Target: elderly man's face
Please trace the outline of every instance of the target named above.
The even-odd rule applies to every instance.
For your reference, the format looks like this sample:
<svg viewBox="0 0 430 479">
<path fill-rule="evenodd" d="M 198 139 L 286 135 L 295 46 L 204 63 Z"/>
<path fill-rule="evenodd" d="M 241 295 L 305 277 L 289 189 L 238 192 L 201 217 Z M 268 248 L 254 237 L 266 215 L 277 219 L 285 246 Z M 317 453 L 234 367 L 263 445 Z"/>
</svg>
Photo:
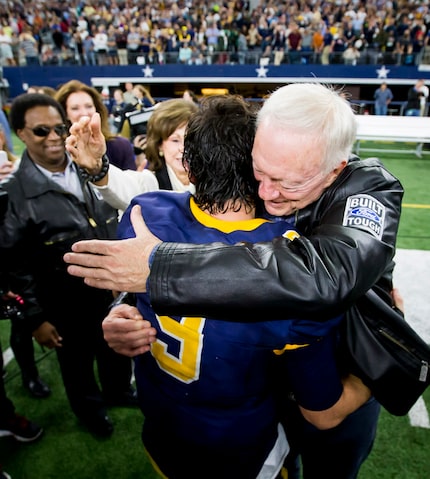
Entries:
<svg viewBox="0 0 430 479">
<path fill-rule="evenodd" d="M 328 173 L 321 172 L 321 164 L 323 152 L 318 147 L 318 142 L 309 135 L 298 134 L 293 131 L 286 134 L 281 129 L 262 123 L 257 130 L 252 153 L 254 173 L 259 185 L 259 197 L 264 200 L 265 207 L 268 213 L 277 216 L 287 216 L 301 209 L 317 200 L 328 186 L 332 183 L 343 168 L 344 164 L 335 170 Z"/>
</svg>

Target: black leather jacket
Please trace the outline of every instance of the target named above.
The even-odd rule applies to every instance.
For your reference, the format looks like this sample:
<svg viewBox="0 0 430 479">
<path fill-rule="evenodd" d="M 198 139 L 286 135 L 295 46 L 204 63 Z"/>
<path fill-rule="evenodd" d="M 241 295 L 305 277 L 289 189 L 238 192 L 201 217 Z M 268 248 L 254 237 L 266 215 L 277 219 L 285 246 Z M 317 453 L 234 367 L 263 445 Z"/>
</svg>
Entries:
<svg viewBox="0 0 430 479">
<path fill-rule="evenodd" d="M 232 320 L 251 321 L 279 318 L 299 317 L 323 320 L 343 312 L 371 287 L 391 291 L 393 259 L 403 196 L 403 189 L 399 181 L 375 158 L 363 160 L 353 157 L 337 179 L 316 202 L 299 211 L 296 217 L 296 225 L 303 236 L 292 241 L 282 238 L 275 239 L 272 243 L 227 245 L 220 244 L 198 245 L 163 243 L 154 255 L 149 282 L 149 290 L 153 307 L 160 314 L 175 314 L 198 315 Z M 363 195 L 383 206 L 380 237 L 362 229 L 343 225 L 349 197 Z"/>
<path fill-rule="evenodd" d="M 63 255 L 70 250 L 73 243 L 80 240 L 96 238 L 101 239 L 115 238 L 117 225 L 117 212 L 105 202 L 89 183 L 80 178 L 85 200 L 84 204 L 72 194 L 65 191 L 41 172 L 24 151 L 19 169 L 6 181 L 2 183 L 1 188 L 7 191 L 9 199 L 6 214 L 0 230 L 0 239 L 2 271 L 9 271 L 9 288 L 24 297 L 27 307 L 28 317 L 39 318 L 40 322 L 45 319 L 58 325 L 58 317 L 74 310 L 91 311 L 92 304 L 99 300 L 108 303 L 112 298 L 111 293 L 104 291 L 94 294 L 94 288 L 88 288 L 80 278 L 74 278 L 67 273 Z M 33 323 L 33 329 L 40 324 Z"/>
</svg>

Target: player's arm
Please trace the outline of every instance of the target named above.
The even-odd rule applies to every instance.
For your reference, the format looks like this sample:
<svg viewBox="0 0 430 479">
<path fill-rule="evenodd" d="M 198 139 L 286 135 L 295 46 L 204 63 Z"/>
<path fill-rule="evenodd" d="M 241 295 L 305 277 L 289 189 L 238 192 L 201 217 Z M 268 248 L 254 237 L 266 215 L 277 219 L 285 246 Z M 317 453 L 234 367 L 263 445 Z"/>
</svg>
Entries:
<svg viewBox="0 0 430 479">
<path fill-rule="evenodd" d="M 337 366 L 336 349 L 337 340 L 336 333 L 332 332 L 316 341 L 294 350 L 287 351 L 282 359 L 291 390 L 304 417 L 318 429 L 329 429 L 335 427 L 349 415 L 369 400 L 371 392 L 358 378 L 352 375 L 342 378 Z"/>
<path fill-rule="evenodd" d="M 352 413 L 368 401 L 372 395 L 370 389 L 356 376 L 351 374 L 342 380 L 343 390 L 341 395 L 336 403 L 332 406 L 325 410 L 319 411 L 314 411 L 298 405 L 305 419 L 319 429 L 329 429 L 335 427 L 341 423 L 348 415 Z"/>
</svg>

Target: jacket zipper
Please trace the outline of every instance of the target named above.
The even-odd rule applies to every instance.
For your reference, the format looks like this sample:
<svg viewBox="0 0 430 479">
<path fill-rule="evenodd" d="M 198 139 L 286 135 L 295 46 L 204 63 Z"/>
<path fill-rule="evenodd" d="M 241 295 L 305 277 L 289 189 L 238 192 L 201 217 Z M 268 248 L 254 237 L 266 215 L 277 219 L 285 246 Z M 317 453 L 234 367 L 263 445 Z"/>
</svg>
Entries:
<svg viewBox="0 0 430 479">
<path fill-rule="evenodd" d="M 426 382 L 428 374 L 428 370 L 429 368 L 428 362 L 418 357 L 414 352 L 409 349 L 403 344 L 398 340 L 382 329 L 380 328 L 377 330 L 386 338 L 410 354 L 414 356 L 421 361 L 421 367 L 419 377 L 419 381 L 422 382 Z"/>
</svg>

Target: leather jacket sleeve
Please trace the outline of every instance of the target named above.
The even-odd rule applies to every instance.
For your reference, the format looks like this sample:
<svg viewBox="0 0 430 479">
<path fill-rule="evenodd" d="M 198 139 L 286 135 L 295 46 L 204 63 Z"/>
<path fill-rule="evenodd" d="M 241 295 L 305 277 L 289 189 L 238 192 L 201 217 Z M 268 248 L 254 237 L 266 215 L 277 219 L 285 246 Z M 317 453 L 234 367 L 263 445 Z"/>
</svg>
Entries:
<svg viewBox="0 0 430 479">
<path fill-rule="evenodd" d="M 291 317 L 319 319 L 323 320 L 343 312 L 368 290 L 378 283 L 385 290 L 391 289 L 391 277 L 403 190 L 399 181 L 389 173 L 377 159 L 360 160 L 353 158 L 334 184 L 315 203 L 299 212 L 296 223 L 302 236 L 292 241 L 280 237 L 270 243 L 226 245 L 222 244 L 194 245 L 164 243 L 155 251 L 149 281 L 149 290 L 153 307 L 160 314 L 174 314 L 199 315 L 232 320 L 251 321 Z M 384 209 L 383 227 L 379 237 L 361 228 L 344 225 L 344 219 L 348 198 L 358 195 L 376 200 Z"/>
</svg>

